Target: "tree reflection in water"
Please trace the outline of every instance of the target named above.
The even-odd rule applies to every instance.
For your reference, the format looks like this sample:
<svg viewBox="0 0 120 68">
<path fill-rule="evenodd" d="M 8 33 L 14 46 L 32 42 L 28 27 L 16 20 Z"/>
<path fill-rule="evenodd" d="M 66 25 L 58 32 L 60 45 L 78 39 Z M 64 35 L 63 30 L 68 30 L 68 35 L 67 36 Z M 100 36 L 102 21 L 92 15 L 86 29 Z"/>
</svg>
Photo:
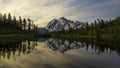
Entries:
<svg viewBox="0 0 120 68">
<path fill-rule="evenodd" d="M 1 41 L 0 46 L 0 58 L 5 58 L 10 59 L 12 55 L 13 56 L 17 54 L 19 56 L 22 54 L 27 54 L 31 52 L 37 45 L 37 41 L 23 40 L 12 40 L 12 41 L 9 39 L 3 41 L 2 39 L 2 41 L 0 40 Z"/>
<path fill-rule="evenodd" d="M 76 50 L 84 48 L 87 52 L 87 50 L 92 50 L 98 54 L 105 53 L 105 52 L 109 53 L 116 52 L 119 56 L 120 54 L 120 44 L 118 40 L 113 40 L 109 41 L 103 40 L 97 40 L 81 39 L 74 40 L 72 39 L 56 39 L 50 38 L 44 39 L 43 38 L 39 39 L 39 43 L 40 42 L 48 43 L 47 44 L 47 46 L 54 51 L 58 51 L 62 53 L 66 53 L 64 52 L 74 49 Z M 38 45 L 37 43 L 38 41 L 34 40 L 9 40 L 5 41 L 7 40 L 3 41 L 3 40 L 1 41 L 0 39 L 1 44 L 0 42 L 0 58 L 5 58 L 10 59 L 12 55 L 13 56 L 17 55 L 20 56 L 22 55 L 20 54 L 28 54 Z"/>
<path fill-rule="evenodd" d="M 120 45 L 119 40 L 108 40 L 110 41 L 106 40 L 100 40 L 86 39 L 79 39 L 75 40 L 71 39 L 56 39 L 51 38 L 47 39 L 43 39 L 45 40 L 41 39 L 39 40 L 42 42 L 46 42 L 49 48 L 50 48 L 54 51 L 58 51 L 62 53 L 63 53 L 69 50 L 74 49 L 78 49 L 85 48 L 87 50 L 91 49 L 92 50 L 98 54 L 100 54 L 104 52 L 111 53 L 114 51 L 119 55 L 120 55 Z"/>
</svg>

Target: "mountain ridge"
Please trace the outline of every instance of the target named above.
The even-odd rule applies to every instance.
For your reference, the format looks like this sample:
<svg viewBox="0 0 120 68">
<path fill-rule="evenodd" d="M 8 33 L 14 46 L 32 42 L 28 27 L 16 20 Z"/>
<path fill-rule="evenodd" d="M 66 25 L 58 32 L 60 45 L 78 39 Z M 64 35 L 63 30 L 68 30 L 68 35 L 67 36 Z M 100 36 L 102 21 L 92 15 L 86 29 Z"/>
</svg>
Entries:
<svg viewBox="0 0 120 68">
<path fill-rule="evenodd" d="M 70 28 L 74 29 L 78 29 L 86 24 L 83 23 L 78 21 L 72 21 L 68 19 L 64 18 L 66 17 L 62 17 L 58 19 L 54 19 L 49 22 L 46 28 L 48 31 L 53 32 L 65 30 L 69 30 Z"/>
</svg>

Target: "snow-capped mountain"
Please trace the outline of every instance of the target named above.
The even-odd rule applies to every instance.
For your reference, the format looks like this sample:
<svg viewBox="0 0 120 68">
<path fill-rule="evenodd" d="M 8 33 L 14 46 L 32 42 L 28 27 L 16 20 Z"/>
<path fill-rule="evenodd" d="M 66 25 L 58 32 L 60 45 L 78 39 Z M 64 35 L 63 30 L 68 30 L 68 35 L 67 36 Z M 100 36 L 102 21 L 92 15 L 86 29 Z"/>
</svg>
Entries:
<svg viewBox="0 0 120 68">
<path fill-rule="evenodd" d="M 48 23 L 47 27 L 45 27 L 49 30 L 48 31 L 52 32 L 65 30 L 69 30 L 70 28 L 75 29 L 82 27 L 86 26 L 85 25 L 84 23 L 77 21 L 72 21 L 67 19 L 63 17 L 59 18 L 61 19 L 54 19 Z"/>
</svg>

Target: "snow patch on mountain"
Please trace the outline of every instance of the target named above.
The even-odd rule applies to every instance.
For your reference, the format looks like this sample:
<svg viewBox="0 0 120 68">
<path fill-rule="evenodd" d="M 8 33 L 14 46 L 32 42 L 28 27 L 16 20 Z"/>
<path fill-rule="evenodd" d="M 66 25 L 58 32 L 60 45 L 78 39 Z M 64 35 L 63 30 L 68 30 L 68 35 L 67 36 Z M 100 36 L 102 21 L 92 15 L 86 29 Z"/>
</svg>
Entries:
<svg viewBox="0 0 120 68">
<path fill-rule="evenodd" d="M 59 18 L 61 19 L 54 19 L 48 23 L 47 27 L 46 28 L 48 31 L 53 32 L 65 30 L 69 30 L 70 28 L 74 29 L 78 29 L 82 27 L 84 28 L 85 24 L 81 22 L 77 21 L 73 21 L 69 20 L 64 17 Z"/>
</svg>

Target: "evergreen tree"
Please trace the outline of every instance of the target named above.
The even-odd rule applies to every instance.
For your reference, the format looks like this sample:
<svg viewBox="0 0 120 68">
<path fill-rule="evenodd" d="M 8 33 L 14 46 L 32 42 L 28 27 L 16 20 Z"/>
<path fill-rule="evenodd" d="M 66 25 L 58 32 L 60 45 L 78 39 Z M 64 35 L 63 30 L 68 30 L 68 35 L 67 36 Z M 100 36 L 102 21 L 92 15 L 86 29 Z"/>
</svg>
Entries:
<svg viewBox="0 0 120 68">
<path fill-rule="evenodd" d="M 4 14 L 3 19 L 3 24 L 8 26 L 7 21 L 6 14 Z"/>
<path fill-rule="evenodd" d="M 86 29 L 89 30 L 89 26 L 87 21 L 86 25 Z"/>
<path fill-rule="evenodd" d="M 24 30 L 26 30 L 27 22 L 25 18 L 23 20 L 23 24 Z"/>
<path fill-rule="evenodd" d="M 11 25 L 12 21 L 11 14 L 9 12 L 8 16 L 8 20 L 7 21 L 8 27 L 9 29 L 7 30 L 12 31 L 11 28 L 13 27 L 11 26 L 12 24 Z"/>
<path fill-rule="evenodd" d="M 2 26 L 3 25 L 2 18 L 2 14 L 0 12 L 0 25 Z"/>
<path fill-rule="evenodd" d="M 28 19 L 28 30 L 30 33 L 31 25 L 31 19 Z"/>
<path fill-rule="evenodd" d="M 20 15 L 19 17 L 19 26 L 22 31 L 23 26 L 22 28 L 22 20 Z"/>
<path fill-rule="evenodd" d="M 21 17 L 20 15 L 18 21 L 15 16 L 12 17 L 10 12 L 7 17 L 6 14 L 1 15 L 3 14 L 1 12 L 0 15 L 0 32 L 7 33 L 5 34 L 9 33 L 7 34 L 15 32 L 21 32 L 22 34 L 22 32 L 27 30 L 30 31 L 32 27 L 33 28 L 36 29 L 36 26 L 33 22 L 33 20 L 31 24 L 31 19 L 28 19 L 28 24 L 25 18 L 24 17 L 23 22 Z M 2 28 L 2 29 L 1 30 L 1 28 Z"/>
<path fill-rule="evenodd" d="M 19 28 L 15 15 L 13 18 L 13 28 L 19 29 L 18 28 L 18 26 Z"/>
</svg>

